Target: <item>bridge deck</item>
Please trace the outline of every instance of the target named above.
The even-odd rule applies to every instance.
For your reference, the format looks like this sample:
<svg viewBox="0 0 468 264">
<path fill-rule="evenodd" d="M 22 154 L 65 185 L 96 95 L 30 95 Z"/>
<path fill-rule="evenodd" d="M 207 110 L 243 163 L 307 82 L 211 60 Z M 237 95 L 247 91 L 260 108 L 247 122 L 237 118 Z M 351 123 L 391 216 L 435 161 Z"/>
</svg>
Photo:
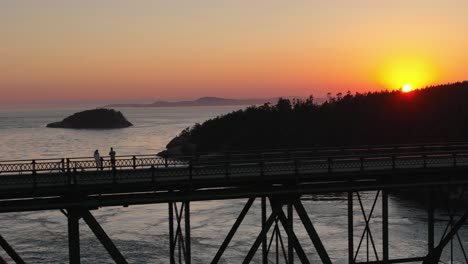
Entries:
<svg viewBox="0 0 468 264">
<path fill-rule="evenodd" d="M 329 149 L 289 152 L 267 152 L 252 154 L 239 153 L 225 156 L 185 157 L 174 159 L 166 159 L 154 156 L 142 156 L 118 157 L 114 167 L 108 159 L 104 159 L 97 165 L 94 159 L 83 158 L 51 160 L 17 161 L 0 162 L 0 197 L 1 211 L 14 210 L 9 204 L 24 204 L 18 210 L 31 210 L 46 207 L 59 208 L 65 202 L 76 203 L 77 194 L 81 195 L 80 204 L 89 199 L 94 206 L 121 205 L 124 199 L 126 204 L 164 202 L 168 201 L 218 199 L 256 196 L 260 193 L 284 193 L 295 194 L 417 186 L 425 186 L 439 184 L 459 184 L 468 182 L 468 146 L 458 145 L 402 147 L 335 149 Z M 65 197 L 75 197 L 69 201 Z"/>
</svg>

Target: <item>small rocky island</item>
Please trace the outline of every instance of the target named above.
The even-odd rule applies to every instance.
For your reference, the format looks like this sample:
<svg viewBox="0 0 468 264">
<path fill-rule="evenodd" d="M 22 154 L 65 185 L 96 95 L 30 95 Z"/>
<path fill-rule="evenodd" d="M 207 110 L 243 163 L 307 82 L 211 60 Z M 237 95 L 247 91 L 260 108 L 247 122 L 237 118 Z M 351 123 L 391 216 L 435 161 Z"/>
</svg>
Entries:
<svg viewBox="0 0 468 264">
<path fill-rule="evenodd" d="M 47 123 L 47 127 L 52 128 L 61 128 L 84 129 L 106 129 L 123 128 L 133 126 L 123 115 L 120 111 L 117 111 L 113 109 L 100 108 L 98 109 L 88 110 L 76 113 L 64 119 L 60 122 L 56 122 L 48 124 Z"/>
</svg>

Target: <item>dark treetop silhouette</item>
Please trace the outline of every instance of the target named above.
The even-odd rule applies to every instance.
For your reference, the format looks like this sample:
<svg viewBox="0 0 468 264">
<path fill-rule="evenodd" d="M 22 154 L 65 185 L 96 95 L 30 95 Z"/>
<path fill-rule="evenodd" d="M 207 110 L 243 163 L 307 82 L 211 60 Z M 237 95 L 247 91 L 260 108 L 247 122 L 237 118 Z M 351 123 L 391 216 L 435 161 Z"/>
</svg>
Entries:
<svg viewBox="0 0 468 264">
<path fill-rule="evenodd" d="M 132 125 L 123 115 L 120 111 L 116 111 L 112 109 L 103 109 L 98 109 L 88 110 L 76 113 L 64 119 L 60 122 L 51 123 L 47 125 L 47 127 L 58 128 L 92 128 L 96 129 L 115 128 L 122 128 L 132 126 Z"/>
<path fill-rule="evenodd" d="M 463 82 L 430 87 L 408 93 L 397 91 L 386 91 L 367 93 L 346 94 L 328 98 L 326 102 L 320 105 L 315 103 L 312 96 L 305 100 L 295 100 L 279 99 L 276 105 L 254 106 L 218 117 L 184 130 L 166 146 L 170 152 L 182 152 L 187 155 L 196 148 L 196 152 L 212 152 L 232 150 L 285 148 L 300 148 L 322 146 L 362 145 L 375 144 L 391 144 L 468 141 L 468 82 Z"/>
</svg>

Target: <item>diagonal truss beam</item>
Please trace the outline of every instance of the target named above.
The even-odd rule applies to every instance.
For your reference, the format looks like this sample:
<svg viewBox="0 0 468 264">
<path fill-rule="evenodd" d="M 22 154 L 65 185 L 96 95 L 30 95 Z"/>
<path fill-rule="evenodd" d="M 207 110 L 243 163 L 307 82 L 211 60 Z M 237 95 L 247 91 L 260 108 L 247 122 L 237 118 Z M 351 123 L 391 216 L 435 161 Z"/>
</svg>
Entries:
<svg viewBox="0 0 468 264">
<path fill-rule="evenodd" d="M 468 218 L 468 209 L 463 215 L 455 224 L 448 234 L 442 239 L 438 246 L 435 247 L 426 257 L 426 258 L 423 263 L 426 264 L 438 263 L 440 259 L 442 252 L 445 247 L 454 237 L 458 232 Z"/>
<path fill-rule="evenodd" d="M 127 264 L 127 262 L 123 256 L 117 248 L 109 237 L 102 228 L 94 217 L 89 211 L 85 210 L 84 210 L 80 212 L 83 219 L 87 224 L 111 256 L 116 263 L 119 264 Z"/>
<path fill-rule="evenodd" d="M 243 262 L 243 264 L 247 264 L 251 262 L 252 259 L 259 247 L 263 240 L 263 239 L 266 235 L 274 222 L 276 218 L 276 212 L 272 212 L 271 214 L 265 223 L 260 233 L 257 237 L 254 243 L 248 253 Z"/>
<path fill-rule="evenodd" d="M 214 264 L 218 263 L 221 257 L 234 235 L 237 231 L 242 222 L 252 205 L 255 200 L 255 198 L 250 198 L 247 203 L 244 207 L 227 236 L 223 242 L 214 258 L 211 263 Z"/>
<path fill-rule="evenodd" d="M 376 205 L 378 198 L 380 194 L 380 190 L 378 190 L 373 202 L 371 209 L 368 216 L 366 215 L 363 203 L 359 193 L 360 192 L 356 192 L 360 207 L 362 215 L 365 221 L 365 227 L 360 239 L 353 261 L 357 261 L 358 256 L 365 236 L 367 235 L 366 243 L 367 245 L 367 260 L 369 263 L 369 239 L 370 239 L 374 254 L 378 262 L 380 260 L 379 259 L 372 233 L 370 227 L 370 221 L 372 218 Z"/>
<path fill-rule="evenodd" d="M 301 220 L 305 228 L 321 259 L 323 263 L 327 264 L 331 264 L 332 263 L 325 248 L 322 243 L 320 238 L 309 217 L 306 211 L 299 198 L 298 197 L 294 203 L 294 205 L 295 209 Z"/>
<path fill-rule="evenodd" d="M 11 258 L 15 263 L 19 264 L 23 264 L 25 263 L 22 259 L 6 240 L 0 234 L 0 245 Z M 6 263 L 5 259 L 1 259 L 0 262 L 1 263 Z M 3 260 L 3 262 L 1 261 Z"/>
<path fill-rule="evenodd" d="M 284 229 L 286 232 L 288 236 L 292 241 L 295 249 L 298 256 L 301 261 L 301 263 L 306 264 L 310 263 L 299 241 L 294 232 L 290 227 L 288 220 L 281 207 L 281 205 L 275 205 L 277 212 L 278 217 L 282 224 Z"/>
<path fill-rule="evenodd" d="M 186 245 L 182 242 L 185 241 L 184 236 L 182 232 L 182 226 L 181 226 L 183 214 L 186 204 L 187 203 L 183 202 L 178 210 L 177 203 L 173 203 L 173 204 L 175 211 L 177 226 L 175 233 L 175 237 L 173 241 L 171 241 L 171 247 L 173 251 L 171 253 L 171 261 L 175 261 L 175 251 L 177 244 L 179 249 L 178 251 L 179 256 L 178 254 L 179 263 L 182 258 L 182 254 L 186 260 L 187 256 Z"/>
<path fill-rule="evenodd" d="M 268 232 L 275 221 L 280 220 L 282 224 L 284 229 L 288 235 L 292 240 L 298 256 L 302 263 L 308 264 L 310 263 L 296 236 L 294 232 L 290 227 L 288 220 L 282 209 L 282 205 L 279 203 L 270 199 L 270 202 L 272 206 L 272 212 L 254 243 L 251 248 L 243 262 L 243 264 L 249 264 L 259 247 L 262 242 L 263 238 Z"/>
</svg>

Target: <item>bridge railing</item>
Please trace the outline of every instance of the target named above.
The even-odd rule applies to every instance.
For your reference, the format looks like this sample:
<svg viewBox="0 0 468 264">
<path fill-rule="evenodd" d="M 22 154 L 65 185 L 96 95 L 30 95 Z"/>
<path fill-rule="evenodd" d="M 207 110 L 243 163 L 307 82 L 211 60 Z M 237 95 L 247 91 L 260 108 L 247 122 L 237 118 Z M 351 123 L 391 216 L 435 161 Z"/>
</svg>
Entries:
<svg viewBox="0 0 468 264">
<path fill-rule="evenodd" d="M 0 176 L 8 174 L 22 174 L 45 173 L 76 171 L 105 170 L 120 169 L 137 169 L 155 167 L 169 167 L 186 166 L 193 157 L 191 156 L 180 156 L 176 158 L 165 158 L 152 155 L 136 155 L 132 156 L 117 156 L 114 163 L 111 161 L 110 157 L 101 157 L 98 163 L 94 158 L 86 157 L 55 159 L 16 160 L 6 161 L 0 161 Z"/>
<path fill-rule="evenodd" d="M 265 152 L 235 152 L 216 154 L 202 154 L 187 156 L 162 157 L 151 155 L 117 156 L 113 164 L 109 157 L 102 157 L 97 163 L 94 158 L 84 157 L 61 159 L 45 159 L 6 161 L 0 161 L 0 175 L 53 173 L 79 171 L 114 170 L 154 168 L 185 167 L 190 165 L 207 166 L 207 164 L 225 166 L 236 164 L 256 163 L 260 164 L 287 161 L 292 161 L 300 163 L 304 161 L 326 161 L 329 168 L 333 169 L 348 160 L 355 159 L 362 161 L 364 166 L 381 163 L 390 159 L 395 165 L 418 161 L 428 166 L 438 162 L 446 162 L 450 158 L 454 165 L 465 162 L 468 151 L 468 143 L 459 143 L 455 144 L 439 144 L 420 146 L 403 145 L 399 146 L 377 146 L 367 147 L 337 148 L 304 150 L 277 150 Z"/>
<path fill-rule="evenodd" d="M 407 153 L 397 155 L 377 154 L 365 156 L 332 156 L 286 157 L 264 158 L 205 163 L 201 162 L 196 163 L 194 159 L 170 159 L 156 158 L 149 156 L 122 156 L 117 159 L 114 167 L 105 156 L 102 167 L 98 167 L 95 160 L 87 158 L 62 159 L 52 160 L 37 160 L 29 163 L 25 161 L 16 167 L 16 163 L 1 165 L 14 166 L 12 170 L 28 169 L 20 175 L 14 172 L 8 172 L 0 174 L 0 189 L 4 190 L 29 189 L 33 191 L 42 188 L 76 186 L 91 186 L 103 184 L 148 184 L 153 187 L 165 182 L 172 182 L 182 189 L 186 186 L 192 186 L 193 181 L 201 181 L 209 184 L 213 180 L 229 183 L 233 179 L 253 181 L 275 181 L 314 180 L 316 176 L 333 180 L 335 176 L 340 179 L 345 175 L 372 175 L 379 171 L 388 172 L 393 170 L 397 172 L 405 169 L 442 168 L 468 168 L 468 151 L 451 152 Z"/>
</svg>

